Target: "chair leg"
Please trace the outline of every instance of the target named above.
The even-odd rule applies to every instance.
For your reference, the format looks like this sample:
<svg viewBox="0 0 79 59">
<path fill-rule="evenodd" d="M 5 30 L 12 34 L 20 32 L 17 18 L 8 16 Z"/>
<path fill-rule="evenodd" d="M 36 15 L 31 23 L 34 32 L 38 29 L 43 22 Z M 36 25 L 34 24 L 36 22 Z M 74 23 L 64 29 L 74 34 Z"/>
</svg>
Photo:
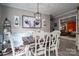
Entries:
<svg viewBox="0 0 79 59">
<path fill-rule="evenodd" d="M 59 41 L 57 47 L 59 50 Z"/>
<path fill-rule="evenodd" d="M 50 47 L 48 53 L 49 55 L 50 57 Z"/>
<path fill-rule="evenodd" d="M 29 52 L 30 54 L 29 50 L 29 46 L 28 44 L 25 48 L 25 52 L 26 56 L 29 56 Z"/>
<path fill-rule="evenodd" d="M 45 51 L 45 57 L 46 55 L 46 49 Z"/>
<path fill-rule="evenodd" d="M 58 56 L 58 49 L 56 47 L 55 52 L 56 56 Z"/>
<path fill-rule="evenodd" d="M 50 42 L 49 44 L 48 54 L 50 57 Z"/>
<path fill-rule="evenodd" d="M 31 56 L 32 56 L 31 52 L 30 50 L 28 55 Z"/>
</svg>

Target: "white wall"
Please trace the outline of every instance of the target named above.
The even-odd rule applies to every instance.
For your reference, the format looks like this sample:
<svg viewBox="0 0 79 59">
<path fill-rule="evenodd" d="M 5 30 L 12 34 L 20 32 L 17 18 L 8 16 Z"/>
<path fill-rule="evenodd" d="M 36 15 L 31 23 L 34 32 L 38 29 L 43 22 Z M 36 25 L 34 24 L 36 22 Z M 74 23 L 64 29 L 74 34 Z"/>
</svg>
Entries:
<svg viewBox="0 0 79 59">
<path fill-rule="evenodd" d="M 0 18 L 1 16 L 1 5 L 0 7 Z"/>
<path fill-rule="evenodd" d="M 1 18 L 2 13 L 2 9 L 0 4 L 0 21 L 1 23 L 2 16 Z M 0 25 L 1 25 L 2 24 L 0 24 Z"/>
<path fill-rule="evenodd" d="M 1 20 L 1 4 L 0 6 L 0 20 Z M 2 35 L 0 34 L 0 42 L 2 42 L 2 41 L 1 38 L 2 40 Z M 0 46 L 0 52 L 2 48 L 2 47 L 1 43 Z M 0 32 L 1 32 L 1 26 L 0 28 Z M 1 21 L 0 21 L 0 22 L 1 22 Z"/>
<path fill-rule="evenodd" d="M 34 16 L 34 13 L 29 11 L 18 9 L 10 7 L 2 6 L 2 22 L 0 24 L 2 24 L 4 19 L 7 17 L 10 21 L 11 20 L 12 27 L 12 31 L 15 32 L 21 32 L 19 33 L 24 32 L 25 32 L 29 30 L 36 30 L 38 29 L 30 28 L 22 28 L 22 15 L 30 16 Z M 45 31 L 48 32 L 50 31 L 50 19 L 49 15 L 42 15 L 42 19 L 45 19 L 46 26 L 41 28 L 38 28 Z M 20 26 L 17 28 L 15 28 L 13 23 L 14 19 L 14 16 L 19 16 L 20 18 Z"/>
</svg>

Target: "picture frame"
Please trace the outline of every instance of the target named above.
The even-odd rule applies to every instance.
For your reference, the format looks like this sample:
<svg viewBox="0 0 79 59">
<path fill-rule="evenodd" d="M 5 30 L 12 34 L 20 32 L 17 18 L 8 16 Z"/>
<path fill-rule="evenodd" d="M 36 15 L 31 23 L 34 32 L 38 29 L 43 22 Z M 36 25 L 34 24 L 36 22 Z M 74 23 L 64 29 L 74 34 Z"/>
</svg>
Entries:
<svg viewBox="0 0 79 59">
<path fill-rule="evenodd" d="M 34 17 L 30 16 L 23 15 L 22 18 L 22 27 L 25 28 L 40 28 L 42 23 L 41 20 L 36 20 Z"/>
<path fill-rule="evenodd" d="M 14 25 L 15 27 L 19 27 L 19 16 L 14 16 Z"/>
<path fill-rule="evenodd" d="M 61 26 L 62 26 L 66 23 L 70 21 L 73 22 L 75 22 L 75 26 L 76 24 L 75 28 L 76 27 L 74 32 L 76 32 L 77 28 L 77 15 L 69 15 L 71 16 L 64 17 L 59 19 L 59 30 L 61 30 Z M 67 26 L 67 25 L 66 24 L 66 26 Z"/>
</svg>

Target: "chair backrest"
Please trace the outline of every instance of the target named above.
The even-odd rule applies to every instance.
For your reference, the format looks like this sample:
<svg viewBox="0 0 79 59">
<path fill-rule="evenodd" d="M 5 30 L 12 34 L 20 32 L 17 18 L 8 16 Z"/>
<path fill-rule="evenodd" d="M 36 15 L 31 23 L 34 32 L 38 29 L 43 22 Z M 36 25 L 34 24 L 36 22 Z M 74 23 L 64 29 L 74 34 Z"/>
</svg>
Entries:
<svg viewBox="0 0 79 59">
<path fill-rule="evenodd" d="M 11 39 L 10 39 L 12 51 L 12 55 L 15 56 L 20 56 L 24 54 L 25 54 L 25 47 L 23 45 L 23 41 L 22 41 L 20 36 L 17 34 L 11 34 Z"/>
<path fill-rule="evenodd" d="M 48 33 L 42 31 L 42 32 L 39 33 L 37 32 L 33 35 L 35 40 L 35 55 L 42 55 L 42 54 L 46 55 L 46 49 L 48 36 Z"/>
<path fill-rule="evenodd" d="M 57 46 L 58 40 L 60 36 L 60 31 L 54 31 L 50 33 L 50 38 L 49 42 L 50 40 L 50 45 L 55 46 Z"/>
</svg>

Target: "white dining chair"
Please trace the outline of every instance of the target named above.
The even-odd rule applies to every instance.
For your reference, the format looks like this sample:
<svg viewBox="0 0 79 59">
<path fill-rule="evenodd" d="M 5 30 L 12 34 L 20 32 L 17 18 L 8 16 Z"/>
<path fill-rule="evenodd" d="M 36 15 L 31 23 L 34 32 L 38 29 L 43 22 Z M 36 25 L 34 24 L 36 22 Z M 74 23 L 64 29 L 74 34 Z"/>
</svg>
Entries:
<svg viewBox="0 0 79 59">
<path fill-rule="evenodd" d="M 38 33 L 37 31 L 33 36 L 35 40 L 35 47 L 32 49 L 31 50 L 32 55 L 36 56 L 40 56 L 45 55 L 46 57 L 46 52 L 47 40 L 48 38 L 47 33 L 43 32 Z"/>
<path fill-rule="evenodd" d="M 56 36 L 57 34 L 58 39 L 57 43 L 57 47 L 59 50 L 60 40 L 60 36 L 61 32 L 58 30 L 53 31 L 53 32 Z"/>
<path fill-rule="evenodd" d="M 55 55 L 58 56 L 58 52 L 59 44 L 59 40 L 60 32 L 58 31 L 54 31 L 50 33 L 49 46 L 49 56 L 50 56 L 51 51 L 55 51 Z"/>
<path fill-rule="evenodd" d="M 19 42 L 19 40 L 18 39 L 20 38 L 17 38 L 17 37 L 11 35 L 11 37 L 10 36 L 11 48 L 12 48 L 12 54 L 13 56 L 23 56 L 26 55 L 26 47 L 23 44 L 21 44 L 22 42 Z M 18 40 L 16 41 L 16 40 Z M 18 41 L 18 42 L 17 42 Z M 28 47 L 27 48 L 28 48 Z"/>
</svg>

